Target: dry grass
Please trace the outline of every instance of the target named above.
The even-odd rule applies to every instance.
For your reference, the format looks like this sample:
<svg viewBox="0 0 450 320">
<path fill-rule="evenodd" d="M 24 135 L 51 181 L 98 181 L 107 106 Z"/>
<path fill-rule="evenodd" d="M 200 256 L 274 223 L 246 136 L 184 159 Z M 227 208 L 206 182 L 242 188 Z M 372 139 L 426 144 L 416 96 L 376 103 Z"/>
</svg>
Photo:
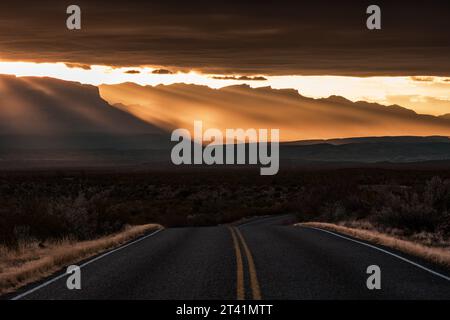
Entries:
<svg viewBox="0 0 450 320">
<path fill-rule="evenodd" d="M 72 241 L 68 239 L 45 244 L 45 247 L 39 246 L 38 243 L 24 243 L 19 246 L 18 250 L 12 250 L 5 247 L 0 247 L 0 294 L 4 294 L 12 291 L 24 285 L 40 279 L 53 273 L 66 266 L 90 257 L 106 250 L 116 247 L 150 231 L 162 227 L 155 224 L 146 224 L 148 225 L 133 226 L 127 227 L 124 231 L 108 236 L 93 240 L 80 242 Z"/>
<path fill-rule="evenodd" d="M 376 225 L 368 221 L 364 220 L 346 220 L 335 223 L 338 225 L 356 229 L 361 229 L 365 230 L 378 232 L 401 240 L 404 240 L 418 244 L 420 244 L 426 247 L 442 248 L 450 251 L 450 238 L 442 233 L 440 232 L 431 232 L 427 231 L 415 232 L 409 232 L 406 230 L 379 225 Z"/>
<path fill-rule="evenodd" d="M 406 240 L 400 239 L 390 235 L 372 230 L 354 228 L 328 223 L 312 222 L 296 224 L 300 226 L 314 227 L 337 232 L 351 236 L 365 241 L 395 249 L 400 251 L 426 260 L 439 265 L 449 268 L 450 266 L 450 252 L 448 248 L 440 247 L 432 247 Z"/>
</svg>

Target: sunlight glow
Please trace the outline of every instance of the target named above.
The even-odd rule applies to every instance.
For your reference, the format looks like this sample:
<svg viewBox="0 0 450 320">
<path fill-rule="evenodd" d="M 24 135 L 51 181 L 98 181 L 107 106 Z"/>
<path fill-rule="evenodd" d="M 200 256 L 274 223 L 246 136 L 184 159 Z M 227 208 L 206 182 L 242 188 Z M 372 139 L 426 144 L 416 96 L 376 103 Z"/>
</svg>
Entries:
<svg viewBox="0 0 450 320">
<path fill-rule="evenodd" d="M 63 63 L 41 63 L 0 61 L 0 74 L 13 75 L 20 77 L 28 76 L 47 77 L 93 85 L 108 84 L 116 84 L 128 82 L 144 85 L 168 85 L 176 83 L 203 85 L 216 89 L 232 85 L 247 84 L 254 88 L 270 86 L 275 89 L 297 89 L 301 95 L 314 98 L 324 98 L 334 95 L 342 96 L 352 101 L 364 100 L 370 102 L 375 102 L 387 105 L 392 104 L 399 104 L 420 113 L 439 115 L 450 113 L 450 78 L 421 76 L 413 77 L 357 77 L 335 76 L 262 76 L 267 80 L 260 80 L 216 79 L 228 75 L 208 75 L 191 71 L 187 73 L 180 72 L 163 74 L 153 72 L 159 68 L 145 66 L 135 67 L 120 67 L 93 65 L 88 68 L 80 66 L 73 66 Z"/>
</svg>

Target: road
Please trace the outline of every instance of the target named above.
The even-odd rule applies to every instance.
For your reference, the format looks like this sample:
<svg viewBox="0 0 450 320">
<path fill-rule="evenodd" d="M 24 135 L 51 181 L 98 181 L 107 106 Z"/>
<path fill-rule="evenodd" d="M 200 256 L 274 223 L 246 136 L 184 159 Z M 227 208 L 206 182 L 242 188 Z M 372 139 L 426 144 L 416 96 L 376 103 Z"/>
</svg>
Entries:
<svg viewBox="0 0 450 320">
<path fill-rule="evenodd" d="M 251 220 L 238 226 L 228 226 L 185 228 L 169 228 L 155 234 L 151 234 L 113 252 L 84 262 L 81 268 L 81 290 L 67 290 L 66 277 L 62 272 L 40 282 L 28 286 L 10 296 L 10 298 L 31 299 L 234 299 L 450 299 L 450 284 L 449 273 L 409 257 L 407 261 L 380 250 L 321 230 L 284 225 L 289 216 Z M 381 270 L 381 290 L 369 290 L 366 285 L 367 276 L 366 270 L 369 265 L 378 265 Z"/>
</svg>

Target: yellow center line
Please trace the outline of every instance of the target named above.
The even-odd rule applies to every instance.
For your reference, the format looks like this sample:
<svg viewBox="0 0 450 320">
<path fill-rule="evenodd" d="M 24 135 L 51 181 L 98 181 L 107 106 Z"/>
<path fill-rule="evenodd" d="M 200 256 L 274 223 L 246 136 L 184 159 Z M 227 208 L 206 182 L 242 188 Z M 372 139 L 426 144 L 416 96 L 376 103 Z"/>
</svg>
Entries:
<svg viewBox="0 0 450 320">
<path fill-rule="evenodd" d="M 245 298 L 244 277 L 243 264 L 241 252 L 238 240 L 236 235 L 234 229 L 230 227 L 230 231 L 232 235 L 235 251 L 236 256 L 237 272 L 237 300 L 244 300 Z"/>
<path fill-rule="evenodd" d="M 261 300 L 262 298 L 259 284 L 253 258 L 251 253 L 240 231 L 236 228 L 234 228 L 242 244 L 247 258 L 249 270 L 250 278 L 250 282 L 252 291 L 253 299 L 256 300 Z"/>
</svg>

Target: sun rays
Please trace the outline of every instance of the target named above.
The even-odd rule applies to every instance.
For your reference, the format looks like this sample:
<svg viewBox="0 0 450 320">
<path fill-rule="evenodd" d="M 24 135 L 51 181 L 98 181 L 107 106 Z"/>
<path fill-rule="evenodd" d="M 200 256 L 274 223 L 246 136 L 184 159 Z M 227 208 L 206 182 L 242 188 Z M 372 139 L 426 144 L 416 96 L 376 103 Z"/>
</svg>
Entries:
<svg viewBox="0 0 450 320">
<path fill-rule="evenodd" d="M 386 105 L 399 104 L 418 113 L 437 115 L 450 114 L 450 78 L 444 77 L 417 76 L 413 77 L 396 76 L 392 77 L 357 77 L 324 75 L 320 76 L 307 76 L 297 75 L 275 76 L 260 75 L 254 76 L 218 75 L 204 74 L 193 71 L 184 72 L 167 69 L 159 66 L 140 66 L 120 67 L 96 65 L 85 65 L 69 63 L 44 63 L 5 61 L 0 61 L 0 74 L 14 75 L 18 77 L 32 76 L 37 77 L 49 77 L 67 81 L 73 81 L 92 85 L 132 83 L 144 86 L 170 85 L 177 83 L 192 84 L 206 86 L 217 89 L 229 86 L 246 84 L 253 88 L 265 87 L 269 86 L 275 89 L 293 89 L 305 96 L 315 98 L 324 98 L 333 95 L 341 96 L 354 102 L 359 101 L 375 102 Z"/>
</svg>

